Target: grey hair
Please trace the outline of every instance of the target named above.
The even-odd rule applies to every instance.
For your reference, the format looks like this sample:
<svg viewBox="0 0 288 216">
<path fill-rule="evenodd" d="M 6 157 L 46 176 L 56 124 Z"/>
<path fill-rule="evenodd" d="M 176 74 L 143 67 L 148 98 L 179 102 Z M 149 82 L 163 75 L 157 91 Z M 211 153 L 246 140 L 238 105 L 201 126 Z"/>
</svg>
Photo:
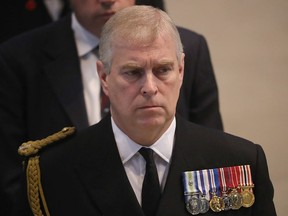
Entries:
<svg viewBox="0 0 288 216">
<path fill-rule="evenodd" d="M 111 18 L 107 21 L 102 30 L 100 39 L 99 48 L 100 59 L 103 63 L 107 73 L 110 73 L 110 69 L 112 61 L 113 44 L 117 39 L 117 42 L 127 43 L 131 45 L 138 45 L 147 46 L 156 40 L 159 36 L 170 35 L 176 44 L 176 54 L 179 63 L 183 52 L 183 46 L 180 38 L 179 33 L 174 23 L 168 15 L 163 11 L 159 9 L 155 8 L 151 6 L 139 6 L 135 5 L 135 6 L 128 7 L 119 11 Z"/>
</svg>

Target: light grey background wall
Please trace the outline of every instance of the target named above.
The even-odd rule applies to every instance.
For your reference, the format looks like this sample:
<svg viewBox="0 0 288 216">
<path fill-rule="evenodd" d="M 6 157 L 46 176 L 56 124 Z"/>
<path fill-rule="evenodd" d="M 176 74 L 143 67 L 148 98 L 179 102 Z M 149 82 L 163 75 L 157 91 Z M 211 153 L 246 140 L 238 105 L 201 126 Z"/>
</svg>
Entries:
<svg viewBox="0 0 288 216">
<path fill-rule="evenodd" d="M 288 0 L 176 0 L 165 0 L 167 11 L 177 24 L 203 34 L 206 38 L 209 46 L 219 88 L 221 109 L 225 130 L 230 133 L 244 137 L 262 145 L 265 151 L 268 160 L 271 178 L 273 182 L 275 191 L 275 200 L 278 216 L 286 216 L 288 212 L 287 196 L 288 192 L 288 103 L 287 95 L 288 91 Z"/>
</svg>

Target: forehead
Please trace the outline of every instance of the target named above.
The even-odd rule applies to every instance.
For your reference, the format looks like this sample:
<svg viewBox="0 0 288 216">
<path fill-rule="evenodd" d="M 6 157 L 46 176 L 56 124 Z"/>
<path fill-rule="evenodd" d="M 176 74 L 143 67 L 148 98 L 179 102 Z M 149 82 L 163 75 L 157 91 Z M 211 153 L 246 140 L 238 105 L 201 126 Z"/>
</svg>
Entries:
<svg viewBox="0 0 288 216">
<path fill-rule="evenodd" d="M 144 57 L 148 55 L 164 56 L 173 58 L 176 57 L 177 50 L 175 41 L 173 40 L 171 36 L 159 36 L 151 40 L 136 40 L 130 39 L 118 38 L 113 42 L 111 47 L 112 53 L 112 58 L 117 56 L 117 58 L 120 57 L 128 57 L 128 56 L 132 57 L 135 55 L 143 56 Z"/>
</svg>

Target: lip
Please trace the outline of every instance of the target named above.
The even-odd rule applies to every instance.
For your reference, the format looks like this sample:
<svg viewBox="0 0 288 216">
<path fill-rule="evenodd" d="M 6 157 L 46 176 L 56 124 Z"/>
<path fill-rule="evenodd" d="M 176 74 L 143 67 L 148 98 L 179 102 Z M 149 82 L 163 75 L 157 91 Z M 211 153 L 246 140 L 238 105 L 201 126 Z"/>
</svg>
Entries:
<svg viewBox="0 0 288 216">
<path fill-rule="evenodd" d="M 138 109 L 151 109 L 160 108 L 160 106 L 153 105 L 151 106 L 143 106 Z"/>
<path fill-rule="evenodd" d="M 102 14 L 101 13 L 100 17 L 106 18 L 110 18 L 116 13 L 114 12 L 106 12 Z"/>
</svg>

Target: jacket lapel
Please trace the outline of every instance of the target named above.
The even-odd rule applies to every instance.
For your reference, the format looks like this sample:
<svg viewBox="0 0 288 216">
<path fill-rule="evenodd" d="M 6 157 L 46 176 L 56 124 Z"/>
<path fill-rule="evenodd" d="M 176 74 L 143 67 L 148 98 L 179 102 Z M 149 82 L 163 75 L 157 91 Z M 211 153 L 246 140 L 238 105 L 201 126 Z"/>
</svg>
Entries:
<svg viewBox="0 0 288 216">
<path fill-rule="evenodd" d="M 201 150 L 201 145 L 200 141 L 198 137 L 191 134 L 191 125 L 187 126 L 183 120 L 179 116 L 176 118 L 177 122 L 174 147 L 173 151 L 172 160 L 170 168 L 165 187 L 163 192 L 158 211 L 157 216 L 160 216 L 191 215 L 186 209 L 184 197 L 184 190 L 182 180 L 182 172 L 187 171 L 196 170 L 206 164 L 206 159 L 208 156 L 203 154 L 204 151 Z M 210 215 L 209 212 L 204 215 Z"/>
<path fill-rule="evenodd" d="M 100 122 L 106 124 L 106 126 L 102 127 L 103 133 L 99 134 L 94 134 L 95 137 L 91 138 L 96 144 L 91 143 L 94 147 L 91 153 L 86 154 L 81 157 L 79 165 L 75 167 L 75 170 L 88 195 L 94 204 L 100 211 L 104 215 L 123 216 L 121 215 L 130 216 L 144 216 L 127 176 L 120 157 L 118 151 L 111 126 L 110 115 Z"/>
<path fill-rule="evenodd" d="M 50 39 L 47 41 L 47 45 L 43 48 L 47 55 L 47 62 L 44 66 L 44 70 L 48 80 L 58 99 L 63 108 L 66 112 L 74 126 L 76 126 L 78 130 L 80 130 L 88 126 L 88 120 L 85 105 L 80 67 L 78 56 L 74 39 L 73 32 L 70 27 L 71 23 L 70 18 L 67 18 L 60 22 L 59 22 L 55 30 L 55 35 L 51 35 Z M 51 37 L 55 37 L 55 39 L 51 39 Z"/>
<path fill-rule="evenodd" d="M 181 173 L 183 169 L 184 171 L 187 166 L 182 154 L 181 149 L 179 149 L 176 144 L 173 152 L 172 161 L 169 172 L 164 190 L 162 196 L 158 210 L 157 216 L 164 216 L 186 215 L 185 204 L 184 200 Z"/>
</svg>

